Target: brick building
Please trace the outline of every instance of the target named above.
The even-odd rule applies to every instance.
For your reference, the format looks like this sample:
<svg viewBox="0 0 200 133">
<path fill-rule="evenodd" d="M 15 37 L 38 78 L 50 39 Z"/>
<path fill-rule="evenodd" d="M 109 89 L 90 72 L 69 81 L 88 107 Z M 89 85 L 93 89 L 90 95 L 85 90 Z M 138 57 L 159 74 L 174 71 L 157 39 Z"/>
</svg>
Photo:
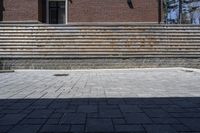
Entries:
<svg viewBox="0 0 200 133">
<path fill-rule="evenodd" d="M 162 18 L 161 0 L 0 0 L 0 21 L 23 21 L 40 22 L 54 24 L 62 24 L 76 22 L 134 22 L 157 23 L 161 22 Z"/>
</svg>

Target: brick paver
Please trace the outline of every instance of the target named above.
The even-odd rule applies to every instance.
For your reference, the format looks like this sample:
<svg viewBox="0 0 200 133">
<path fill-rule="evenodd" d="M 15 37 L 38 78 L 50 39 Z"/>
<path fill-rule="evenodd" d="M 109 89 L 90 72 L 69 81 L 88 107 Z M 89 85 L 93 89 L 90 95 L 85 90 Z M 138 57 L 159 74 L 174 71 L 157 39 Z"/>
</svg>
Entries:
<svg viewBox="0 0 200 133">
<path fill-rule="evenodd" d="M 70 132 L 79 133 L 86 132 L 90 133 L 99 132 L 104 132 L 143 133 L 167 133 L 200 132 L 200 71 L 196 69 L 192 69 L 192 71 L 187 71 L 182 68 L 172 68 L 170 69 L 138 69 L 116 70 L 39 70 L 19 70 L 13 73 L 0 73 L 0 133 L 21 133 L 25 132 L 38 133 L 66 133 Z M 53 76 L 56 74 L 70 74 L 67 76 Z"/>
</svg>

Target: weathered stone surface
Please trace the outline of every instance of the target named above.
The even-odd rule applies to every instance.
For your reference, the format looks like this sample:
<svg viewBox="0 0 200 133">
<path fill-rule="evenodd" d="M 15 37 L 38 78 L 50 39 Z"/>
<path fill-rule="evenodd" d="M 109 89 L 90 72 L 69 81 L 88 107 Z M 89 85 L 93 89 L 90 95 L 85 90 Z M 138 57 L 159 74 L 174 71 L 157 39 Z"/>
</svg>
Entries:
<svg viewBox="0 0 200 133">
<path fill-rule="evenodd" d="M 108 69 L 129 68 L 156 68 L 177 67 L 198 68 L 200 68 L 200 59 L 198 58 L 183 58 L 185 57 L 177 58 L 147 58 L 143 57 L 145 58 L 137 58 L 119 59 L 121 58 L 115 59 L 110 59 L 106 58 L 98 59 L 77 59 L 44 59 L 40 58 L 34 59 L 18 59 L 16 58 L 12 60 L 10 59 L 0 59 L 0 61 L 2 64 L 2 69 Z"/>
<path fill-rule="evenodd" d="M 99 23 L 90 25 L 85 23 L 80 24 L 60 25 L 36 25 L 32 24 L 26 25 L 18 25 L 14 24 L 10 25 L 2 24 L 0 30 L 0 69 L 78 69 L 105 68 L 122 68 L 155 67 L 187 67 L 200 68 L 200 35 L 200 29 L 198 25 L 162 25 L 123 23 L 119 23 L 115 24 L 111 23 L 103 24 Z M 105 1 L 111 4 L 108 9 L 114 7 L 117 13 L 119 9 L 112 5 L 120 1 L 112 3 L 111 0 L 102 0 L 102 1 L 94 0 L 91 3 L 98 7 L 102 7 L 95 4 Z M 77 6 L 78 2 L 75 5 L 70 3 L 68 4 L 79 9 L 86 9 L 85 7 L 90 1 L 81 4 L 81 7 Z M 144 11 L 150 7 L 156 5 L 149 1 L 147 2 L 136 2 L 142 4 L 152 3 L 142 10 Z M 84 16 L 85 12 L 81 15 L 83 13 L 78 11 L 78 15 Z M 127 4 L 123 1 L 120 5 Z M 87 13 L 92 11 L 87 9 Z M 133 16 L 128 18 L 133 20 Z M 34 5 L 37 1 L 33 0 Z M 140 9 L 137 7 L 132 10 Z M 17 0 L 21 2 L 26 0 Z M 96 13 L 100 11 L 95 9 Z M 130 13 L 126 13 L 126 15 L 130 15 Z M 112 19 L 111 15 L 108 19 Z M 17 6 L 20 8 L 18 2 Z M 118 16 L 121 15 L 113 13 Z M 153 9 L 157 12 L 156 8 Z M 156 2 L 156 0 L 150 0 Z M 78 16 L 74 15 L 72 16 L 76 17 Z M 95 17 L 99 17 L 97 14 Z"/>
</svg>

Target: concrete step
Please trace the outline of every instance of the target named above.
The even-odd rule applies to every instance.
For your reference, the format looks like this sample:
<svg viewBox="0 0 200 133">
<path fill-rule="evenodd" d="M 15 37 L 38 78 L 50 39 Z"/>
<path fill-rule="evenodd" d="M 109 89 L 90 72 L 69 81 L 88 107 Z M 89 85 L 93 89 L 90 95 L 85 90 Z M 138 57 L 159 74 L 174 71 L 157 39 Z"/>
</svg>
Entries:
<svg viewBox="0 0 200 133">
<path fill-rule="evenodd" d="M 153 48 L 155 47 L 149 48 L 151 47 L 147 48 L 143 47 L 137 48 L 124 47 L 124 48 L 113 47 L 107 48 L 102 47 L 96 48 L 86 48 L 88 47 L 82 48 L 78 48 L 80 47 L 74 48 L 16 48 L 1 48 L 0 46 L 0 52 L 88 52 L 86 51 L 90 52 L 94 51 L 95 52 L 107 52 L 105 51 L 111 52 L 115 51 L 120 52 L 128 51 L 129 52 L 146 51 L 174 51 L 179 52 L 183 51 L 184 52 L 188 52 L 192 51 L 196 52 L 200 51 L 200 47 L 198 48 L 166 48 L 168 47 L 160 48 Z"/>
<path fill-rule="evenodd" d="M 90 45 L 81 45 L 83 46 L 79 45 L 75 46 L 74 45 L 68 46 L 70 45 L 60 46 L 55 45 L 53 46 L 46 45 L 42 46 L 34 46 L 36 45 L 31 46 L 11 45 L 10 46 L 4 45 L 0 45 L 0 48 L 3 49 L 88 49 L 86 48 L 94 49 L 101 48 L 110 49 L 121 48 L 119 49 L 130 48 L 145 48 L 149 49 L 156 48 L 161 48 L 178 49 L 193 49 L 200 48 L 200 44 L 198 45 L 152 45 L 154 46 L 148 45 L 92 45 L 94 46 Z"/>
<path fill-rule="evenodd" d="M 11 31 L 13 32 L 5 31 L 0 31 L 1 35 L 0 33 L 1 36 L 12 35 L 22 35 L 20 36 L 27 35 L 38 35 L 42 36 L 60 35 L 160 35 L 161 32 L 164 35 L 172 34 L 175 35 L 188 35 L 199 34 L 200 32 L 200 31 L 176 31 L 167 31 L 163 30 L 161 31 L 84 31 L 86 32 L 78 31 L 46 31 L 24 31 L 26 32 L 20 31 L 15 31 L 17 32 Z"/>
<path fill-rule="evenodd" d="M 165 40 L 163 39 L 167 40 L 171 39 L 172 40 L 199 40 L 200 42 L 200 36 L 191 36 L 193 37 L 187 36 L 189 37 L 185 36 L 186 37 L 182 36 L 172 36 L 168 35 L 170 36 L 147 36 L 149 37 L 145 36 L 73 36 L 59 37 L 61 36 L 53 37 L 33 37 L 35 36 L 29 37 L 25 37 L 27 36 L 21 37 L 9 37 L 11 36 L 5 37 L 1 37 L 0 35 L 0 39 L 1 41 L 6 40 L 35 40 L 37 41 L 44 40 L 42 41 L 46 40 L 50 41 L 51 40 L 63 40 L 61 41 L 70 40 L 79 40 L 83 39 L 88 40 L 109 40 L 107 41 L 112 40 L 116 40 L 131 39 L 135 39 L 140 40 L 145 39 L 156 40 L 154 39 L 159 40 Z"/>
<path fill-rule="evenodd" d="M 130 54 L 120 53 L 121 54 L 117 53 L 118 54 L 112 53 L 113 54 L 109 53 L 108 54 L 104 53 L 86 53 L 82 54 L 80 53 L 72 54 L 68 53 L 54 54 L 15 54 L 9 55 L 11 54 L 0 55 L 0 59 L 14 59 L 14 61 L 17 59 L 54 59 L 83 59 L 81 58 L 88 59 L 93 59 L 97 58 L 102 59 L 106 59 L 110 58 L 113 59 L 117 59 L 117 60 L 121 58 L 127 59 L 140 58 L 160 58 L 164 59 L 169 58 L 188 58 L 189 61 L 192 58 L 194 58 L 198 60 L 199 57 L 200 59 L 200 54 L 198 53 L 180 53 L 178 54 L 174 52 L 175 53 L 169 53 L 165 52 L 165 53 L 152 52 L 150 53 L 134 53 Z M 59 64 L 54 64 L 57 66 L 59 66 Z M 43 63 L 45 63 L 44 61 Z M 85 63 L 87 63 L 86 61 Z"/>
<path fill-rule="evenodd" d="M 97 54 L 117 55 L 126 54 L 124 55 L 135 54 L 153 54 L 177 54 L 175 55 L 184 54 L 200 54 L 200 51 L 190 51 L 186 50 L 182 51 L 172 50 L 168 51 L 170 50 L 159 51 L 141 50 L 123 50 L 114 51 L 116 50 L 105 51 L 100 50 L 102 51 L 95 50 L 87 51 L 80 50 L 80 51 L 75 50 L 71 51 L 65 50 L 67 51 L 43 51 L 39 50 L 23 51 L 19 50 L 21 51 L 2 51 L 1 50 L 0 55 L 4 56 L 3 55 L 34 55 L 48 55 L 79 55 L 81 56 L 85 54 L 88 55 L 99 55 Z"/>
<path fill-rule="evenodd" d="M 35 42 L 39 43 L 46 42 L 44 43 L 52 42 L 56 43 L 65 42 L 91 42 L 111 42 L 109 43 L 120 42 L 150 42 L 154 43 L 159 42 L 168 42 L 168 43 L 176 41 L 185 42 L 199 42 L 200 40 L 199 38 L 178 38 L 174 37 L 172 38 L 164 37 L 162 38 L 75 38 L 77 39 L 71 38 L 57 38 L 35 39 L 34 38 L 30 39 L 31 38 L 21 39 L 14 38 L 12 39 L 0 39 L 0 43 L 9 42 Z"/>
<path fill-rule="evenodd" d="M 168 30 L 164 29 L 156 30 L 150 29 L 152 30 L 127 30 L 123 29 L 119 30 L 107 30 L 109 29 L 101 30 L 12 30 L 14 29 L 8 30 L 4 30 L 0 29 L 0 34 L 9 33 L 191 33 L 189 32 L 194 33 L 199 33 L 200 31 L 200 29 L 194 30 L 190 29 L 186 30 L 174 30 L 176 29 Z"/>
<path fill-rule="evenodd" d="M 121 42 L 111 43 L 107 42 L 103 43 L 99 42 L 99 43 L 87 43 L 81 42 L 83 43 L 0 43 L 0 46 L 3 47 L 36 47 L 107 47 L 105 46 L 112 47 L 130 47 L 180 47 L 196 47 L 200 46 L 200 43 L 183 43 L 179 42 L 173 43 L 143 43 L 139 42 L 133 43 L 124 43 L 126 42 L 119 43 Z"/>
<path fill-rule="evenodd" d="M 75 40 L 71 39 L 73 40 L 0 40 L 0 44 L 13 43 L 17 44 L 16 43 L 20 44 L 24 43 L 29 44 L 37 43 L 38 44 L 50 44 L 54 43 L 57 44 L 66 43 L 64 44 L 73 43 L 109 43 L 114 45 L 116 43 L 135 44 L 133 43 L 148 44 L 153 44 L 151 45 L 158 43 L 158 44 L 167 43 L 180 43 L 178 44 L 185 43 L 187 44 L 192 43 L 200 43 L 200 42 L 197 38 L 197 40 L 191 39 L 161 39 L 163 40 L 155 39 L 123 39 L 119 39 L 103 40 L 100 39 L 96 40 L 91 40 L 83 39 Z"/>
<path fill-rule="evenodd" d="M 200 57 L 200 55 L 198 54 L 178 54 L 180 55 L 174 54 L 154 54 L 136 54 L 134 55 L 80 55 L 47 55 L 49 56 L 43 55 L 22 55 L 24 56 L 18 55 L 4 55 L 4 57 L 2 59 L 7 60 L 8 60 L 12 59 L 13 61 L 22 59 L 26 59 L 30 61 L 30 60 L 35 59 L 39 60 L 42 59 L 52 59 L 50 60 L 57 59 L 61 59 L 65 60 L 72 59 L 75 61 L 77 59 L 92 59 L 90 60 L 97 59 L 117 59 L 115 60 L 123 59 L 127 60 L 129 59 L 133 59 L 137 58 L 144 59 L 144 61 L 149 58 L 162 59 L 172 58 L 176 59 L 178 58 L 182 59 L 186 58 L 187 60 L 196 59 L 198 60 Z M 25 65 L 27 61 L 26 60 L 25 64 L 20 64 L 23 66 L 27 66 Z M 54 64 L 55 66 L 59 66 L 59 64 Z M 48 67 L 48 64 L 44 64 L 47 65 Z M 70 60 L 69 63 L 71 63 Z M 173 63 L 176 64 L 176 62 Z M 198 63 L 200 62 L 195 62 Z M 152 61 L 154 61 L 153 59 Z M 43 63 L 45 63 L 44 61 Z M 86 61 L 85 63 L 87 63 Z M 0 58 L 1 60 L 1 57 Z M 81 70 L 81 67 L 80 68 Z"/>
<path fill-rule="evenodd" d="M 86 26 L 79 26 L 75 25 L 77 26 L 63 25 L 64 26 L 58 25 L 27 25 L 28 26 L 23 25 L 19 26 L 21 25 L 0 25 L 1 29 L 165 29 L 163 28 L 168 29 L 200 29 L 200 26 L 198 25 L 186 25 L 178 26 L 162 25 L 137 25 L 127 26 L 129 25 L 117 26 L 112 25 L 106 26 L 102 25 Z"/>
<path fill-rule="evenodd" d="M 40 34 L 34 33 L 21 34 L 23 33 L 5 34 L 7 33 L 0 35 L 1 38 L 6 38 L 11 37 L 9 38 L 14 37 L 12 38 L 19 37 L 17 38 L 22 37 L 41 37 L 39 38 L 45 37 L 43 38 L 52 37 L 84 37 L 88 37 L 86 36 L 93 37 L 106 37 L 104 36 L 111 37 L 139 37 L 137 36 L 144 37 L 161 37 L 165 36 L 174 37 L 174 36 L 179 37 L 198 37 L 200 36 L 200 32 L 198 33 L 190 33 L 192 32 L 188 33 L 156 33 L 55 33 L 42 33 L 44 34 L 38 33 Z"/>
<path fill-rule="evenodd" d="M 200 45 L 200 43 L 199 42 L 195 40 L 196 41 L 190 40 L 183 40 L 179 41 L 169 40 L 162 41 L 164 40 L 156 41 L 144 40 L 146 39 L 142 40 L 144 41 L 136 40 L 124 40 L 114 41 L 116 40 L 108 41 L 99 41 L 101 40 L 95 41 L 83 41 L 85 40 L 79 41 L 67 41 L 63 42 L 55 41 L 45 41 L 43 42 L 39 41 L 29 42 L 25 41 L 21 42 L 17 41 L 11 42 L 6 41 L 2 43 L 0 43 L 1 46 L 14 46 L 18 45 L 25 46 L 98 46 L 100 45 L 105 46 L 109 45 L 114 46 L 118 46 L 118 45 L 122 46 L 129 45 L 127 46 L 136 45 L 144 46 L 146 45 L 150 46 L 163 45 L 172 45 L 178 46 L 176 45 L 185 46 L 185 45 L 188 46 Z"/>
<path fill-rule="evenodd" d="M 31 63 L 33 59 L 39 64 L 43 64 L 44 66 L 48 66 L 48 60 L 53 61 L 52 65 L 56 68 L 61 66 L 60 62 L 55 63 L 54 60 L 59 59 L 63 62 L 67 62 L 68 66 L 73 65 L 83 67 L 73 62 L 77 60 L 77 62 L 83 61 L 86 65 L 88 60 L 95 61 L 101 59 L 101 64 L 105 64 L 104 60 L 106 59 L 115 60 L 116 64 L 122 61 L 129 63 L 133 62 L 137 64 L 137 59 L 145 59 L 138 63 L 144 64 L 148 58 L 152 62 L 159 62 L 160 60 L 169 59 L 175 60 L 172 64 L 178 63 L 183 65 L 187 62 L 186 64 L 194 65 L 199 63 L 200 53 L 200 26 L 186 25 L 132 25 L 134 24 L 126 25 L 117 24 L 115 25 L 39 25 L 31 24 L 23 25 L 17 25 L 13 24 L 9 25 L 0 25 L 0 65 L 6 66 L 11 59 L 12 62 L 8 68 L 18 65 L 18 68 L 23 68 L 36 67 Z M 45 60 L 40 62 L 39 60 Z M 168 62 L 164 63 L 168 65 Z"/>
<path fill-rule="evenodd" d="M 33 37 L 35 36 L 31 37 L 1 37 L 0 35 L 0 40 L 71 40 L 76 39 L 76 40 L 80 39 L 91 40 L 89 39 L 93 40 L 97 40 L 99 39 L 106 40 L 110 40 L 117 39 L 115 40 L 130 39 L 140 39 L 138 40 L 145 39 L 169 39 L 167 40 L 172 39 L 180 39 L 182 40 L 187 39 L 185 40 L 191 39 L 195 39 L 200 40 L 200 36 L 185 37 L 183 36 L 172 36 L 168 35 L 170 36 L 147 36 L 149 37 L 145 36 L 73 36 L 59 37 L 61 36 L 53 37 Z"/>
<path fill-rule="evenodd" d="M 8 59 L 8 60 L 12 59 L 16 60 L 17 59 L 30 59 L 28 60 L 35 59 L 97 59 L 109 59 L 109 58 L 113 59 L 117 59 L 117 60 L 122 58 L 126 59 L 143 58 L 160 58 L 164 59 L 169 58 L 188 58 L 188 60 L 192 59 L 196 59 L 200 58 L 200 54 L 186 54 L 188 53 L 180 54 L 175 54 L 171 53 L 167 54 L 168 53 L 162 54 L 156 54 L 150 53 L 152 54 L 146 53 L 142 54 L 131 54 L 133 55 L 127 54 L 129 55 L 121 54 L 95 54 L 85 54 L 80 56 L 79 54 L 72 55 L 70 54 L 50 55 L 35 54 L 35 55 L 32 54 L 28 55 L 22 54 L 24 55 L 11 54 L 13 55 L 3 55 L 3 58 L 1 54 L 0 57 L 0 59 Z M 54 64 L 57 66 L 59 66 L 59 64 Z M 85 63 L 87 63 L 86 61 Z"/>
</svg>

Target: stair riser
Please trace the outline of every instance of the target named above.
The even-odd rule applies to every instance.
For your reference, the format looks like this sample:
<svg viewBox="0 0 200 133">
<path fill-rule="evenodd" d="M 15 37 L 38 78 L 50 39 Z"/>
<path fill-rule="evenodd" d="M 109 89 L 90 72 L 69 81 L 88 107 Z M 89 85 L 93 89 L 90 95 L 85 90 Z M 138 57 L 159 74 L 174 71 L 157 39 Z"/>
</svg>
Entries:
<svg viewBox="0 0 200 133">
<path fill-rule="evenodd" d="M 106 30 L 110 29 L 108 30 L 126 29 L 137 29 L 141 30 L 144 29 L 142 30 L 157 29 L 177 29 L 175 30 L 182 29 L 180 30 L 187 29 L 200 29 L 200 26 L 199 25 L 193 26 L 185 26 L 187 25 L 183 26 L 159 26 L 161 25 L 155 26 L 156 25 L 152 26 L 65 26 L 67 25 L 63 26 L 49 26 L 41 27 L 36 25 L 32 26 L 26 26 L 28 27 L 22 26 L 12 26 L 12 27 L 10 26 L 0 25 L 0 29 L 8 30 L 11 29 L 16 29 L 14 30 L 23 29 L 30 29 L 28 30 L 32 29 L 37 30 L 37 29 L 42 30 L 51 29 L 56 30 L 54 29 L 61 30 L 76 30 L 74 29 L 79 30 L 101 30 L 106 29 Z"/>
<path fill-rule="evenodd" d="M 114 31 L 108 30 L 87 30 L 89 31 L 83 30 L 82 31 L 76 30 L 62 30 L 64 31 L 56 30 L 1 30 L 0 28 L 0 35 L 7 34 L 16 34 L 20 33 L 27 34 L 32 34 L 36 33 L 41 34 L 47 34 L 45 33 L 50 34 L 84 34 L 88 33 L 95 34 L 103 33 L 106 34 L 119 33 L 123 34 L 124 33 L 129 33 L 127 34 L 131 33 L 134 34 L 132 33 L 139 34 L 144 34 L 144 33 L 146 34 L 159 33 L 157 34 L 162 33 L 189 33 L 187 34 L 192 33 L 200 33 L 200 29 L 198 30 L 147 30 L 145 31 L 141 30 L 143 31 L 135 30 L 118 30 Z"/>
<path fill-rule="evenodd" d="M 179 48 L 185 47 L 190 48 L 199 47 L 200 45 L 200 43 L 187 43 L 189 44 L 181 43 L 172 43 L 174 44 L 168 43 L 161 43 L 153 44 L 147 43 L 143 44 L 135 43 L 130 44 L 122 43 L 118 43 L 114 44 L 110 43 L 97 43 L 99 44 L 91 43 L 75 43 L 77 44 L 71 43 L 67 43 L 59 44 L 61 43 L 56 44 L 56 43 L 49 44 L 41 43 L 43 44 L 33 43 L 5 43 L 1 44 L 0 42 L 0 47 L 3 48 L 33 48 L 31 47 L 38 48 L 44 48 L 42 47 L 49 48 L 60 48 L 67 47 L 65 48 L 80 47 L 84 47 L 82 48 L 89 47 L 105 47 L 103 48 L 110 47 L 123 47 L 121 48 L 128 47 L 137 47 L 135 48 L 142 47 L 151 47 L 149 48 L 156 47 L 170 47 Z"/>
<path fill-rule="evenodd" d="M 142 33 L 144 32 L 138 33 L 118 33 L 120 32 L 116 33 L 96 33 L 98 32 L 94 33 L 44 33 L 46 32 L 42 33 L 33 32 L 31 33 L 4 33 L 0 34 L 0 37 L 22 37 L 26 36 L 29 37 L 62 37 L 85 36 L 118 36 L 116 37 L 123 36 L 121 37 L 126 36 L 160 36 L 158 37 L 163 36 L 190 36 L 188 37 L 193 36 L 199 36 L 200 34 L 200 32 L 190 32 L 186 33 L 188 32 L 177 33 L 171 32 L 170 34 L 169 32 L 165 33 Z"/>
<path fill-rule="evenodd" d="M 200 48 L 200 43 L 199 45 L 189 46 L 186 45 L 182 46 L 164 45 L 166 46 L 160 45 L 156 45 L 152 46 L 146 45 L 148 46 L 136 45 L 131 46 L 127 45 L 123 45 L 119 46 L 121 45 L 109 46 L 105 45 L 101 46 L 102 45 L 96 46 L 89 46 L 87 45 L 83 46 L 77 45 L 79 46 L 47 46 L 49 45 L 43 46 L 33 46 L 35 45 L 31 46 L 1 46 L 0 44 L 0 49 L 96 49 L 100 48 L 109 49 L 125 49 L 123 48 L 130 49 L 136 49 L 140 48 L 151 49 L 155 49 L 153 48 L 158 49 L 162 48 L 177 49 L 196 49 Z"/>
<path fill-rule="evenodd" d="M 27 38 L 33 39 L 31 38 L 36 39 L 49 39 L 53 38 L 60 39 L 81 38 L 87 38 L 85 39 L 94 38 L 109 38 L 107 39 L 112 38 L 120 39 L 127 38 L 170 38 L 168 37 L 173 38 L 199 38 L 200 40 L 200 34 L 198 35 L 192 34 L 194 35 L 180 35 L 170 34 L 154 35 L 138 35 L 140 34 L 134 35 L 123 35 L 125 34 L 121 35 L 86 35 L 88 34 L 80 35 L 75 35 L 71 34 L 73 35 L 43 35 L 45 36 L 41 35 L 0 35 L 0 36 L 1 41 L 3 39 L 29 39 Z"/>
<path fill-rule="evenodd" d="M 80 52 L 91 51 L 98 52 L 98 51 L 102 52 L 109 51 L 107 52 L 118 51 L 122 51 L 123 53 L 123 51 L 127 52 L 125 51 L 131 52 L 144 51 L 148 51 L 146 52 L 151 51 L 183 51 L 187 52 L 188 50 L 188 52 L 193 51 L 199 52 L 200 51 L 200 47 L 198 48 L 132 48 L 126 47 L 122 48 L 112 47 L 114 48 L 109 47 L 111 48 L 58 48 L 60 49 L 56 48 L 50 48 L 52 49 L 46 48 L 29 48 L 31 49 L 23 48 L 20 49 L 20 48 L 15 49 L 17 48 L 10 49 L 12 48 L 0 48 L 0 52 L 17 52 L 15 51 L 20 52 L 72 52 L 70 51 L 74 52 L 78 51 Z"/>
<path fill-rule="evenodd" d="M 1 61 L 1 60 L 6 59 L 10 60 L 11 59 L 66 59 L 64 60 L 73 59 L 95 59 L 99 58 L 104 59 L 109 59 L 109 58 L 113 59 L 113 58 L 117 59 L 121 58 L 124 59 L 141 58 L 158 58 L 156 57 L 163 58 L 194 58 L 192 59 L 200 58 L 200 55 L 198 54 L 175 54 L 171 53 L 159 54 L 155 54 L 151 53 L 153 54 L 126 54 L 117 54 L 119 55 L 112 54 L 114 55 L 106 54 L 86 54 L 79 56 L 81 55 L 74 54 L 76 55 L 70 54 L 61 55 L 56 55 L 50 54 L 52 55 L 38 54 L 34 55 L 28 54 L 22 56 L 17 54 L 7 55 L 2 55 L 5 57 L 0 57 L 0 63 Z M 59 65 L 58 63 L 57 65 Z"/>
<path fill-rule="evenodd" d="M 160 43 L 158 44 L 165 43 L 200 43 L 200 40 L 196 39 L 172 39 L 174 40 L 170 39 L 157 40 L 149 39 L 142 39 L 144 40 L 138 39 L 128 39 L 130 40 L 125 39 L 121 40 L 117 39 L 113 40 L 115 39 L 107 40 L 82 40 L 84 39 L 80 40 L 75 40 L 71 39 L 73 40 L 0 40 L 0 43 L 47 43 L 45 44 L 52 43 L 125 43 L 129 44 L 138 43 L 143 44 L 148 43 L 154 45 L 152 44 Z"/>
<path fill-rule="evenodd" d="M 36 55 L 46 55 L 44 56 L 53 55 L 57 56 L 61 55 L 65 56 L 72 55 L 100 55 L 105 54 L 109 56 L 116 55 L 151 55 L 158 54 L 162 55 L 169 54 L 179 55 L 181 54 L 185 55 L 189 54 L 193 55 L 200 55 L 200 51 L 187 51 L 189 50 L 183 51 L 176 51 L 178 50 L 170 51 L 165 51 L 167 50 L 161 51 L 162 50 L 156 51 L 155 50 L 153 51 L 148 50 L 144 51 L 139 50 L 131 51 L 127 50 L 119 51 L 101 51 L 94 50 L 90 51 L 85 51 L 81 50 L 81 51 L 76 50 L 76 51 L 44 51 L 30 51 L 24 52 L 26 51 L 22 51 L 4 52 L 0 52 L 0 55 L 22 55 L 20 56 L 27 55 L 32 55 L 34 57 Z"/>
</svg>

